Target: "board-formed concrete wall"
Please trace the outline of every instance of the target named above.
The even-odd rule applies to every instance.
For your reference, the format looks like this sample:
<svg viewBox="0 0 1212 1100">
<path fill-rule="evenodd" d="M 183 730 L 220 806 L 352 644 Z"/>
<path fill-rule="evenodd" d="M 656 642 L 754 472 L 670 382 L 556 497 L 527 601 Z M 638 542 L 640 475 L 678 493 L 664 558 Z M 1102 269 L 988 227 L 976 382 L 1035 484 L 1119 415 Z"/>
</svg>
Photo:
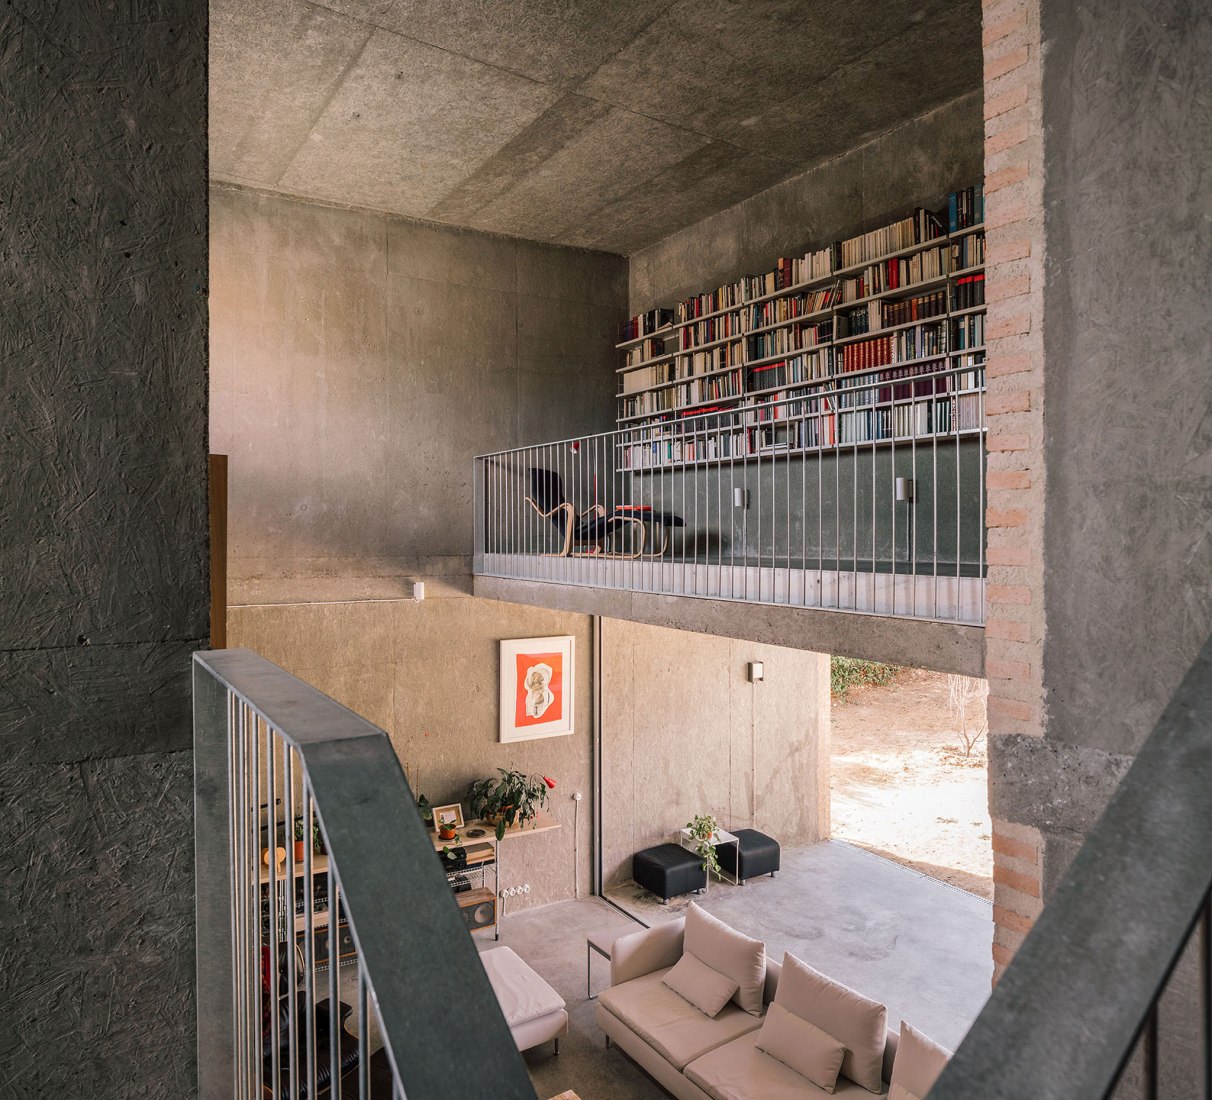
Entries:
<svg viewBox="0 0 1212 1100">
<path fill-rule="evenodd" d="M 7 948 L 0 969 L 0 1093 L 6 1096 L 177 1098 L 194 1092 L 194 956 L 190 652 L 205 646 L 208 632 L 206 468 L 206 0 L 152 0 L 122 9 L 94 0 L 52 4 L 18 0 L 0 10 L 0 149 L 0 408 L 0 803 L 0 933 Z"/>
<path fill-rule="evenodd" d="M 409 595 L 405 577 L 468 574 L 472 537 L 472 457 L 479 453 L 607 429 L 612 425 L 616 332 L 626 307 L 626 261 L 614 255 L 538 244 L 379 214 L 312 204 L 219 186 L 212 190 L 211 450 L 229 455 L 231 602 Z"/>
<path fill-rule="evenodd" d="M 777 257 L 793 255 L 882 225 L 919 205 L 938 208 L 950 191 L 979 181 L 982 172 L 981 91 L 977 89 L 823 164 L 774 186 L 630 256 L 630 300 L 633 313 L 667 305 L 750 274 L 769 271 Z"/>
<path fill-rule="evenodd" d="M 713 814 L 725 828 L 757 828 L 787 845 L 812 843 L 829 837 L 829 659 L 826 655 L 609 619 L 602 620 L 602 769 L 603 881 L 608 889 L 629 881 L 633 852 L 664 842 L 696 814 Z M 765 680 L 750 684 L 746 670 L 750 661 L 763 661 Z"/>
<path fill-rule="evenodd" d="M 386 730 L 416 794 L 423 792 L 434 805 L 464 802 L 468 783 L 508 767 L 555 778 L 550 807 L 562 829 L 509 840 L 502 853 L 500 888 L 529 884 L 532 892 L 507 902 L 511 910 L 582 896 L 590 891 L 593 715 L 591 618 L 585 616 L 451 595 L 422 601 L 383 600 L 233 608 L 229 617 L 229 644 L 253 649 Z M 499 640 L 568 634 L 575 638 L 577 683 L 573 735 L 516 743 L 499 743 Z M 582 791 L 579 824 L 572 793 Z"/>
</svg>

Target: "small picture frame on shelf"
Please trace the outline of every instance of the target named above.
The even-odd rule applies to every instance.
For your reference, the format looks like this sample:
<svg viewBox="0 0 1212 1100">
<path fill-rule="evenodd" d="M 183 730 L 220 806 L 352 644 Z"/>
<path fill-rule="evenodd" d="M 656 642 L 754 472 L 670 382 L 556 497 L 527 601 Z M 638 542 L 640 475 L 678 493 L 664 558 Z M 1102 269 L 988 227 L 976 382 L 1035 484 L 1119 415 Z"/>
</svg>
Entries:
<svg viewBox="0 0 1212 1100">
<path fill-rule="evenodd" d="M 457 829 L 463 828 L 465 823 L 461 803 L 433 807 L 434 828 L 439 829 L 443 825 L 452 826 Z"/>
</svg>

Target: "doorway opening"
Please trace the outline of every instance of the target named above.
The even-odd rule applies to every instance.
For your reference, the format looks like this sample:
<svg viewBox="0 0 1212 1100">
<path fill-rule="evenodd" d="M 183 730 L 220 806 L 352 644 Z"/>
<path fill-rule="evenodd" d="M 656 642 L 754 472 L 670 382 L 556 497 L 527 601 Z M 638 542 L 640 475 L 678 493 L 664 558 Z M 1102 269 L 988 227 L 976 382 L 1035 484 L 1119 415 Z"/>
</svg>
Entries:
<svg viewBox="0 0 1212 1100">
<path fill-rule="evenodd" d="M 831 786 L 832 836 L 987 899 L 993 897 L 991 831 L 987 786 L 987 681 L 915 668 L 899 668 L 836 657 L 831 662 L 832 711 Z"/>
</svg>

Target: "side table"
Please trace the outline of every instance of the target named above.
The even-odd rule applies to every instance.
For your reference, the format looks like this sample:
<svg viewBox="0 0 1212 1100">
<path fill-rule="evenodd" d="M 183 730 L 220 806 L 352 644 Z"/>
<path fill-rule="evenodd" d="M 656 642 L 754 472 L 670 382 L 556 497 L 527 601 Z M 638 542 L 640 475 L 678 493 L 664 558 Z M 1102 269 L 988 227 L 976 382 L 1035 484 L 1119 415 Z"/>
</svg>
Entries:
<svg viewBox="0 0 1212 1100">
<path fill-rule="evenodd" d="M 611 955 L 613 943 L 622 933 L 617 929 L 587 934 L 587 999 L 592 1000 L 597 996 L 592 993 L 591 976 L 591 967 L 592 953 L 596 952 L 607 960 L 611 960 Z"/>
<path fill-rule="evenodd" d="M 733 845 L 735 854 L 733 865 L 734 869 L 739 867 L 739 837 L 721 828 L 716 830 L 710 842 L 714 848 L 723 845 Z M 695 843 L 691 837 L 689 829 L 685 828 L 678 831 L 677 844 L 691 851 L 695 851 Z M 723 881 L 735 885 L 739 885 L 739 879 L 736 874 L 730 874 L 722 868 L 718 876 Z"/>
</svg>

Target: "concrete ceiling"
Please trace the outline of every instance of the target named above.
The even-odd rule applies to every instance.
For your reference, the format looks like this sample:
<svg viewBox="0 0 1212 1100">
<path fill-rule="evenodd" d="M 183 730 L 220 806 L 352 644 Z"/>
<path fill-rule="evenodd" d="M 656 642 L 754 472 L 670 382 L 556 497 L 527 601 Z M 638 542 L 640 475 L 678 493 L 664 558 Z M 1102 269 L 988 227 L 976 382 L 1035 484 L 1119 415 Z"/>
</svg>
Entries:
<svg viewBox="0 0 1212 1100">
<path fill-rule="evenodd" d="M 210 169 L 212 178 L 324 201 L 360 206 L 533 239 L 628 254 L 980 85 L 980 0 L 210 0 Z"/>
</svg>

